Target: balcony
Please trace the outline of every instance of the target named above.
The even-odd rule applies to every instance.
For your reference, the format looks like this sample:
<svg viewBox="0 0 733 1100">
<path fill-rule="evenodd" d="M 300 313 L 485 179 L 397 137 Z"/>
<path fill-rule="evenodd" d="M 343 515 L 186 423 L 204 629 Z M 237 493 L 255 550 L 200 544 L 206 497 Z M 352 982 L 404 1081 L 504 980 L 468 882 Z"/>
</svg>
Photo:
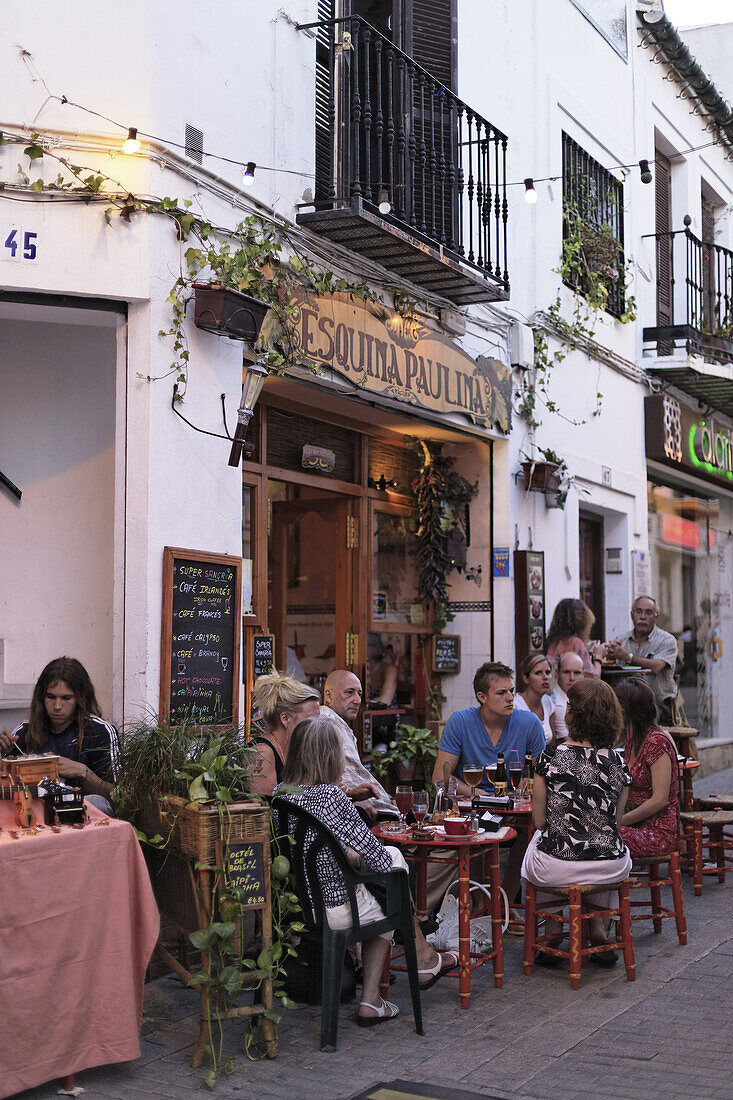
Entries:
<svg viewBox="0 0 733 1100">
<path fill-rule="evenodd" d="M 390 271 L 458 305 L 508 299 L 509 291 L 507 256 L 506 137 L 362 18 L 354 17 L 303 25 L 316 31 L 316 183 L 314 207 L 298 214 L 297 223 L 378 263 Z"/>
<path fill-rule="evenodd" d="M 711 408 L 733 415 L 733 263 L 733 252 L 721 246 L 702 242 L 687 228 L 679 231 L 647 235 L 656 242 L 657 324 L 643 329 L 644 357 L 656 357 L 653 362 L 643 364 L 648 372 L 671 383 Z"/>
</svg>

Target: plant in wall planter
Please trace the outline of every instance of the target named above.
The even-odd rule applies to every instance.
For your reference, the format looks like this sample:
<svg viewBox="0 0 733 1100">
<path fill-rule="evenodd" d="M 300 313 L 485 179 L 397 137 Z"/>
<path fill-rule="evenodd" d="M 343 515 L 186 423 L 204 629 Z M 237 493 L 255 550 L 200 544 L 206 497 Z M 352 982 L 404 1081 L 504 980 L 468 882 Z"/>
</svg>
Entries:
<svg viewBox="0 0 733 1100">
<path fill-rule="evenodd" d="M 242 339 L 255 344 L 270 304 L 250 295 L 220 284 L 194 283 L 194 323 L 201 329 L 234 339 Z"/>
<path fill-rule="evenodd" d="M 521 463 L 526 491 L 534 490 L 544 492 L 547 507 L 564 509 L 571 480 L 565 460 L 550 448 L 538 448 L 539 458 L 527 458 Z"/>
</svg>

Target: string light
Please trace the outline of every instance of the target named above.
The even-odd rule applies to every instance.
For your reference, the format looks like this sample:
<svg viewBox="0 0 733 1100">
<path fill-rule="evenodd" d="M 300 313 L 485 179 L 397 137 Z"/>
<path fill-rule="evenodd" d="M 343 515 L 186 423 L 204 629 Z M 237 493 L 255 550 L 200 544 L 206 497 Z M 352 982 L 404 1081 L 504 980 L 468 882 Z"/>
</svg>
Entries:
<svg viewBox="0 0 733 1100">
<path fill-rule="evenodd" d="M 112 125 L 127 131 L 127 137 L 122 145 L 123 152 L 131 154 L 141 149 L 138 133 L 146 138 L 174 148 L 187 149 L 185 144 L 141 131 L 134 127 L 128 127 L 88 107 L 70 100 L 65 96 L 59 96 L 49 93 L 49 98 L 56 100 L 63 105 L 68 105 L 108 122 Z M 202 150 L 203 156 L 237 166 L 241 168 L 243 186 L 253 186 L 255 170 L 289 174 L 315 179 L 315 174 L 311 172 L 261 165 L 251 161 L 245 162 L 218 154 Z M 547 177 L 539 178 L 528 177 L 523 180 L 507 182 L 506 188 L 525 186 L 525 200 L 532 205 L 538 201 L 538 194 L 535 187 L 536 183 L 562 181 L 563 175 L 555 175 Z M 649 160 L 642 160 L 633 164 L 610 165 L 606 171 L 625 170 L 639 167 L 642 174 L 642 182 L 647 183 L 651 182 L 651 178 L 647 180 L 644 165 L 649 169 Z M 670 160 L 714 146 L 721 145 L 722 141 L 714 139 L 701 145 L 689 148 L 669 155 Z M 380 191 L 378 197 L 379 206 L 389 203 L 389 210 L 380 210 L 380 214 L 392 212 L 387 191 Z"/>
<path fill-rule="evenodd" d="M 131 155 L 139 151 L 141 144 L 137 136 L 137 129 L 131 126 L 128 130 L 128 134 L 127 138 L 124 142 L 122 148 L 123 153 Z"/>
<path fill-rule="evenodd" d="M 644 184 L 650 184 L 653 178 L 651 170 L 650 171 L 649 161 L 645 159 L 641 159 L 639 162 L 640 174 L 641 182 Z"/>
</svg>

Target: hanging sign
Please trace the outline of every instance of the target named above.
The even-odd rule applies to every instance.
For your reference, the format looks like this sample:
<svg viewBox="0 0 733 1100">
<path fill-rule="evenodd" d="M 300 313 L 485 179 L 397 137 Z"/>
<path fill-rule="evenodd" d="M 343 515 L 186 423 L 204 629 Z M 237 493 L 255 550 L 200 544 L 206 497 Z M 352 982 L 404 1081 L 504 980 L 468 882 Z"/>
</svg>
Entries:
<svg viewBox="0 0 733 1100">
<path fill-rule="evenodd" d="M 645 426 L 647 458 L 656 460 L 668 466 L 685 470 L 707 480 L 733 488 L 733 439 L 729 429 L 712 418 L 699 415 L 669 395 L 655 395 L 645 398 Z"/>
<path fill-rule="evenodd" d="M 360 388 L 418 408 L 443 413 L 461 413 L 480 426 L 509 432 L 511 425 L 511 369 L 497 359 L 484 356 L 471 357 L 445 333 L 430 328 L 416 317 L 406 317 L 382 304 L 355 299 L 344 293 L 312 295 L 298 284 L 292 283 L 292 307 L 299 309 L 298 336 L 309 363 L 341 374 Z M 260 342 L 266 347 L 283 340 L 275 310 L 270 310 L 261 331 Z"/>
</svg>

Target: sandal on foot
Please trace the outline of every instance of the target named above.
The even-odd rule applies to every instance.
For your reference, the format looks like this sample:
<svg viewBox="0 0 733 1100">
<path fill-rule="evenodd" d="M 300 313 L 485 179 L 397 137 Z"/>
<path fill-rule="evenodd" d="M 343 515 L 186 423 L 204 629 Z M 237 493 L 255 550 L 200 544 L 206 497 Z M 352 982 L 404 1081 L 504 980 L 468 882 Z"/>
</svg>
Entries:
<svg viewBox="0 0 733 1100">
<path fill-rule="evenodd" d="M 422 992 L 429 989 L 446 974 L 457 966 L 459 962 L 459 955 L 457 951 L 446 951 L 444 952 L 438 952 L 438 960 L 434 967 L 418 970 L 418 978 L 422 975 L 429 975 L 428 980 L 423 982 L 419 980 L 419 987 Z"/>
<path fill-rule="evenodd" d="M 518 936 L 524 936 L 525 927 L 523 915 L 512 908 L 509 915 L 510 918 L 505 932 L 509 935 Z"/>
<path fill-rule="evenodd" d="M 378 1006 L 361 1000 L 359 1007 L 363 1006 L 373 1009 L 377 1015 L 371 1016 L 363 1016 L 357 1015 L 357 1025 L 360 1027 L 371 1027 L 394 1018 L 399 1015 L 399 1008 L 394 1004 L 380 997 L 380 1003 Z"/>
</svg>

